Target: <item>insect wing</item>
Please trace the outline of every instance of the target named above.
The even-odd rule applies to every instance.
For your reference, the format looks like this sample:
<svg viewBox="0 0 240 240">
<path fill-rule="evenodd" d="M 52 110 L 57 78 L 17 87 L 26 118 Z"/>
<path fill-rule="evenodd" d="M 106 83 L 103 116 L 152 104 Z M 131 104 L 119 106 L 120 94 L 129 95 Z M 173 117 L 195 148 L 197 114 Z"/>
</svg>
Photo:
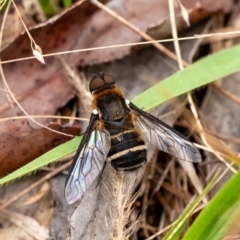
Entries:
<svg viewBox="0 0 240 240">
<path fill-rule="evenodd" d="M 133 111 L 135 118 L 135 124 L 141 129 L 145 139 L 152 144 L 161 150 L 174 156 L 181 160 L 192 162 L 200 162 L 202 159 L 200 154 L 197 148 L 189 141 L 184 137 L 177 133 L 170 127 L 160 120 L 156 118 L 150 114 L 136 107 L 134 104 L 130 103 L 130 107 Z"/>
<path fill-rule="evenodd" d="M 72 204 L 81 198 L 88 189 L 99 174 L 102 171 L 105 164 L 108 153 L 110 149 L 110 136 L 107 130 L 103 129 L 103 131 L 93 130 L 88 136 L 86 141 L 85 137 L 85 142 L 83 146 L 79 149 L 74 159 L 74 164 L 70 172 L 66 183 L 65 190 L 65 197 L 68 204 Z"/>
</svg>

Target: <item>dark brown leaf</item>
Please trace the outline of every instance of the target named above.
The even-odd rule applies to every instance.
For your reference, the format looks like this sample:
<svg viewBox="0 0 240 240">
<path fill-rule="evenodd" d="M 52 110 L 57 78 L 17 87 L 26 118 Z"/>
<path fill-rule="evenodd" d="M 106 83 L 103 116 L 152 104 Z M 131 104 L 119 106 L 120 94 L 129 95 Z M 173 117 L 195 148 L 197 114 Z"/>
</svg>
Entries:
<svg viewBox="0 0 240 240">
<path fill-rule="evenodd" d="M 82 0 L 69 9 L 45 23 L 31 29 L 31 34 L 44 53 L 48 53 L 93 47 L 106 46 L 114 44 L 122 44 L 132 42 L 137 42 L 141 39 L 140 36 L 104 12 L 99 10 L 88 1 Z M 17 99 L 28 113 L 33 115 L 44 114 L 53 114 L 57 109 L 65 104 L 69 99 L 73 97 L 73 90 L 62 73 L 62 66 L 57 57 L 45 57 L 46 65 L 43 65 L 34 59 L 34 60 L 15 62 L 3 65 L 6 78 L 11 89 Z M 160 1 L 159 0 L 145 1 L 138 5 L 138 0 L 131 0 L 120 4 L 110 2 L 109 7 L 138 27 L 143 31 L 147 31 L 150 26 L 154 25 L 156 31 L 156 23 L 163 22 L 169 19 L 168 3 L 164 0 Z M 102 50 L 70 54 L 66 58 L 67 62 L 73 66 L 84 66 L 95 63 L 109 61 L 121 58 L 132 52 L 130 47 L 123 48 Z M 200 5 L 195 6 L 200 1 L 183 1 L 183 3 L 188 9 L 195 8 L 194 13 L 191 18 L 193 22 L 198 21 L 207 16 L 210 11 L 229 11 L 232 2 L 228 0 L 214 1 L 205 1 Z M 2 61 L 24 57 L 32 56 L 29 39 L 26 32 L 18 37 L 15 41 L 2 51 Z M 22 115 L 22 112 L 17 108 L 12 108 L 3 93 L 0 102 L 0 116 L 9 116 Z M 164 25 L 158 30 L 156 34 L 149 32 L 157 38 L 169 35 L 170 28 L 169 23 Z M 179 29 L 187 26 L 182 19 Z M 176 9 L 177 16 L 180 16 L 180 9 Z"/>
<path fill-rule="evenodd" d="M 46 152 L 63 143 L 71 139 L 71 137 L 65 136 L 48 130 L 43 128 L 41 129 L 36 129 L 32 128 L 27 120 L 9 120 L 11 121 L 2 122 L 0 125 L 0 153 L 1 151 L 0 160 L 0 177 L 1 177 L 17 169 L 33 160 Z M 71 127 L 62 127 L 58 123 L 53 123 L 48 126 L 52 129 L 72 135 L 79 135 L 80 131 L 80 128 L 75 126 Z"/>
</svg>

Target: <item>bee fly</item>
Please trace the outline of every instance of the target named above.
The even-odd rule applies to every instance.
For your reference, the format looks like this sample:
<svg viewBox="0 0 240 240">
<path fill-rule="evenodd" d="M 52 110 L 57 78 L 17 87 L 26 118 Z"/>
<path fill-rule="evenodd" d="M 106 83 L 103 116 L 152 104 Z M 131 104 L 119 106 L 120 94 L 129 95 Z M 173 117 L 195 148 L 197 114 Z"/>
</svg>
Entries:
<svg viewBox="0 0 240 240">
<path fill-rule="evenodd" d="M 110 163 L 117 170 L 132 170 L 138 168 L 147 162 L 147 152 L 145 142 L 146 140 L 161 150 L 170 154 L 182 160 L 193 162 L 201 162 L 201 156 L 196 147 L 184 137 L 163 122 L 146 112 L 138 108 L 132 103 L 125 99 L 121 91 L 116 87 L 114 78 L 106 74 L 100 73 L 93 76 L 89 86 L 90 91 L 93 96 L 92 104 L 94 109 L 91 115 L 89 124 L 74 158 L 66 183 L 65 190 L 65 197 L 68 204 L 72 204 L 82 197 L 96 178 L 104 168 L 106 161 Z"/>
</svg>

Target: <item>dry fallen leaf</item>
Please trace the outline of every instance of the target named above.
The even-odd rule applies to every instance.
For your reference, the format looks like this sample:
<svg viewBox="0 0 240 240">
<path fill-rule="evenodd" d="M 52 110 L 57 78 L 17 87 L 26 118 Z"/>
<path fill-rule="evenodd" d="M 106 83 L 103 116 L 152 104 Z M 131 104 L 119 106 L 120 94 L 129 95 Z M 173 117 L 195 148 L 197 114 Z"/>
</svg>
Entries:
<svg viewBox="0 0 240 240">
<path fill-rule="evenodd" d="M 10 121 L 1 122 L 0 125 L 0 149 L 1 153 L 0 158 L 0 176 L 3 176 L 17 169 L 38 157 L 44 153 L 61 144 L 71 139 L 72 138 L 44 129 L 35 129 L 31 127 L 28 120 L 8 120 Z M 52 129 L 75 136 L 80 134 L 80 128 L 76 126 L 74 127 L 63 127 L 57 123 L 53 123 L 48 126 Z"/>
<path fill-rule="evenodd" d="M 88 1 L 80 1 L 59 15 L 45 23 L 30 29 L 31 34 L 44 53 L 57 52 L 65 50 L 80 49 L 88 47 L 104 46 L 114 44 L 140 41 L 139 35 L 135 33 L 103 11 L 100 11 Z M 61 61 L 56 57 L 47 57 L 45 66 L 35 60 L 31 60 L 9 63 L 3 65 L 4 73 L 11 90 L 24 109 L 31 115 L 54 114 L 58 108 L 64 105 L 70 99 L 74 96 L 74 92 L 62 71 Z M 129 0 L 123 5 L 113 2 L 108 3 L 110 7 L 145 32 L 149 26 L 168 18 L 168 7 L 165 0 L 160 1 L 156 0 L 148 1 L 138 5 L 136 0 Z M 65 58 L 71 66 L 79 65 L 83 66 L 99 62 L 103 62 L 121 58 L 132 51 L 129 46 L 125 48 L 111 49 L 73 54 Z M 27 34 L 25 33 L 17 38 L 6 48 L 1 53 L 2 61 L 28 56 L 32 56 L 30 44 Z M 26 140 L 21 139 L 21 152 L 16 150 L 12 151 L 11 133 L 4 133 L 1 138 L 3 148 L 7 149 L 2 156 L 8 159 L 8 165 L 12 165 L 21 156 L 27 154 L 28 158 L 34 159 L 33 155 L 40 156 L 37 154 L 29 154 L 29 148 L 23 144 Z M 0 103 L 0 117 L 7 117 L 11 116 L 22 115 L 22 112 L 13 103 L 9 101 L 5 92 L 1 92 Z M 209 1 L 202 3 L 201 8 L 214 11 L 221 10 L 227 11 L 232 2 L 222 0 L 221 2 L 217 1 Z M 196 1 L 190 3 L 183 1 L 182 4 L 188 9 L 195 6 Z M 37 120 L 42 123 L 46 123 L 47 119 Z M 44 153 L 43 148 L 37 153 Z M 181 15 L 179 7 L 176 12 Z M 6 126 L 1 124 L 0 128 L 6 128 Z M 199 14 L 204 18 L 207 14 Z M 11 167 L 8 172 L 16 168 Z M 0 88 L 4 87 L 0 83 Z M 45 148 L 46 151 L 51 148 Z M 23 165 L 19 163 L 17 166 Z"/>
<path fill-rule="evenodd" d="M 4 220 L 12 223 L 18 226 L 20 231 L 20 229 L 24 231 L 26 234 L 24 239 L 29 239 L 29 235 L 33 237 L 33 239 L 41 240 L 49 238 L 49 230 L 39 224 L 37 221 L 30 217 L 20 214 L 19 213 L 5 210 L 2 210 L 0 213 L 0 219 L 4 219 Z M 16 231 L 14 235 L 13 231 L 11 236 L 15 238 L 13 239 L 20 239 L 18 240 L 22 239 L 17 237 L 19 236 Z M 4 231 L 5 231 L 9 228 L 5 228 Z M 7 238 L 10 239 L 12 238 Z"/>
<path fill-rule="evenodd" d="M 36 202 L 41 199 L 44 195 L 44 194 L 50 190 L 49 183 L 45 182 L 42 186 L 40 190 L 38 191 L 40 192 L 38 192 L 26 200 L 23 204 L 24 205 L 29 205 Z"/>
<path fill-rule="evenodd" d="M 87 47 L 108 45 L 111 44 L 131 42 L 140 40 L 139 36 L 117 22 L 102 11 L 98 11 L 86 1 L 81 1 L 74 7 L 60 15 L 37 27 L 32 29 L 31 34 L 36 37 L 36 41 L 41 47 L 44 53 L 73 49 L 81 49 Z M 50 58 L 46 58 L 47 66 L 42 66 L 36 60 L 7 64 L 4 67 L 7 79 L 14 93 L 26 109 L 31 114 L 50 114 L 56 111 L 56 108 L 63 105 L 73 96 L 73 92 L 67 83 L 66 79 L 61 73 L 62 67 L 55 56 Z M 136 1 L 128 1 L 121 5 L 117 2 L 111 2 L 110 5 L 120 14 L 139 26 L 144 31 L 159 22 L 162 27 L 168 20 L 168 9 L 166 1 L 159 1 L 145 2 L 136 5 Z M 78 209 L 74 214 L 79 216 L 72 216 L 70 223 L 72 234 L 86 234 L 97 233 L 93 225 L 99 226 L 106 223 L 101 220 L 107 215 L 104 210 L 108 207 L 108 202 L 94 189 L 87 193 Z M 162 60 L 151 52 L 149 52 L 147 57 L 138 66 L 131 63 L 131 68 L 136 67 L 135 71 L 129 69 L 129 64 L 123 68 L 118 70 L 116 75 L 128 75 L 126 79 L 128 80 L 126 87 L 129 91 L 129 85 L 135 85 L 132 89 L 145 89 L 147 81 L 151 85 L 151 79 L 157 80 L 162 79 L 172 71 L 167 71 L 163 66 Z M 112 49 L 100 51 L 73 54 L 66 58 L 71 65 L 75 65 L 86 66 L 98 62 L 103 62 L 121 58 L 132 52 L 130 48 L 126 48 Z M 24 34 L 18 38 L 7 48 L 3 52 L 4 59 L 8 59 L 31 55 L 26 35 Z M 232 2 L 228 0 L 223 1 L 203 1 L 207 4 L 202 8 L 196 8 L 195 15 L 196 22 L 210 14 L 209 12 L 221 10 L 225 11 Z M 2 93 L 3 99 L 0 99 L 1 110 L 2 116 L 9 116 L 17 114 L 21 114 L 17 108 L 10 109 L 10 105 Z M 94 199 L 90 198 L 92 193 L 95 197 L 95 201 L 101 199 L 103 202 L 103 209 L 99 209 L 99 200 L 94 203 Z M 145 78 L 145 83 L 137 84 L 132 81 L 132 79 Z M 88 227 L 87 232 L 84 223 L 80 227 L 80 231 L 78 231 L 79 225 L 79 217 Z M 84 217 L 81 213 L 90 205 L 90 210 Z M 114 63 L 104 69 L 110 71 L 114 71 Z M 161 62 L 161 64 L 150 64 L 149 60 L 157 62 Z M 183 5 L 189 10 L 185 1 L 182 1 Z M 140 54 L 138 59 L 142 58 L 144 54 Z M 89 219 L 92 220 L 92 225 L 89 224 Z M 59 212 L 63 213 L 61 206 Z M 108 231 L 112 232 L 108 225 Z M 188 1 L 190 4 L 194 1 Z M 99 69 L 104 66 L 98 66 Z M 208 13 L 203 9 L 207 9 Z M 101 221 L 99 225 L 97 221 Z M 184 22 L 182 27 L 185 27 Z M 93 215 L 92 210 L 95 210 Z"/>
<path fill-rule="evenodd" d="M 76 3 L 73 7 L 56 16 L 45 23 L 30 29 L 30 32 L 37 44 L 42 47 L 43 54 L 70 50 L 112 45 L 113 44 L 122 44 L 132 42 L 138 42 L 141 38 L 131 30 L 104 12 L 99 10 L 88 1 L 81 1 Z M 73 97 L 73 91 L 63 75 L 61 64 L 57 57 L 46 57 L 46 67 L 34 60 L 30 60 L 5 64 L 3 65 L 4 73 L 11 90 L 25 110 L 31 115 L 48 114 L 53 114 L 57 109 L 65 104 L 69 99 Z M 158 0 L 147 1 L 139 4 L 137 0 L 130 0 L 121 5 L 116 2 L 110 2 L 109 7 L 138 27 L 143 31 L 147 31 L 150 26 L 155 26 L 149 29 L 149 33 L 155 37 L 166 37 L 170 32 L 165 33 L 164 28 L 170 30 L 169 24 L 167 24 L 168 16 L 168 7 L 165 0 L 160 1 Z M 119 59 L 131 53 L 131 47 L 116 48 L 88 52 L 76 53 L 64 57 L 71 66 L 82 66 Z M 199 15 L 194 19 L 194 14 L 190 15 L 190 22 L 195 22 L 200 20 L 213 12 L 222 10 L 226 12 L 230 9 L 231 1 L 227 0 L 217 1 L 206 1 L 196 8 L 195 4 L 199 1 L 182 1 L 183 5 L 188 9 L 195 7 L 194 13 Z M 2 61 L 25 57 L 32 56 L 29 40 L 26 32 L 17 38 L 6 48 L 2 51 L 1 55 Z M 13 116 L 22 114 L 18 108 L 12 108 L 4 93 L 1 93 L 0 104 L 0 116 Z M 181 16 L 180 8 L 176 10 L 176 16 Z M 183 24 L 179 27 L 185 29 L 186 25 L 182 19 Z M 160 23 L 161 34 L 159 36 L 159 25 L 156 23 Z M 41 121 L 45 123 L 46 119 Z"/>
</svg>

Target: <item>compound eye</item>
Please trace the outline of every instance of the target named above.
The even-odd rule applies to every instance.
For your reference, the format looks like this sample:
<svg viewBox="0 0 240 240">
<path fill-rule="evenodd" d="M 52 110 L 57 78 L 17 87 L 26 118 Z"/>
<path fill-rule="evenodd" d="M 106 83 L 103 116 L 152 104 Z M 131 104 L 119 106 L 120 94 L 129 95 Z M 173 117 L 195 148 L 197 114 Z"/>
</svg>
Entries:
<svg viewBox="0 0 240 240">
<path fill-rule="evenodd" d="M 112 76 L 105 74 L 104 75 L 104 79 L 107 84 L 115 84 L 115 80 Z"/>
<path fill-rule="evenodd" d="M 90 92 L 92 92 L 100 88 L 105 84 L 103 79 L 99 77 L 94 77 L 91 81 L 89 86 Z"/>
</svg>

